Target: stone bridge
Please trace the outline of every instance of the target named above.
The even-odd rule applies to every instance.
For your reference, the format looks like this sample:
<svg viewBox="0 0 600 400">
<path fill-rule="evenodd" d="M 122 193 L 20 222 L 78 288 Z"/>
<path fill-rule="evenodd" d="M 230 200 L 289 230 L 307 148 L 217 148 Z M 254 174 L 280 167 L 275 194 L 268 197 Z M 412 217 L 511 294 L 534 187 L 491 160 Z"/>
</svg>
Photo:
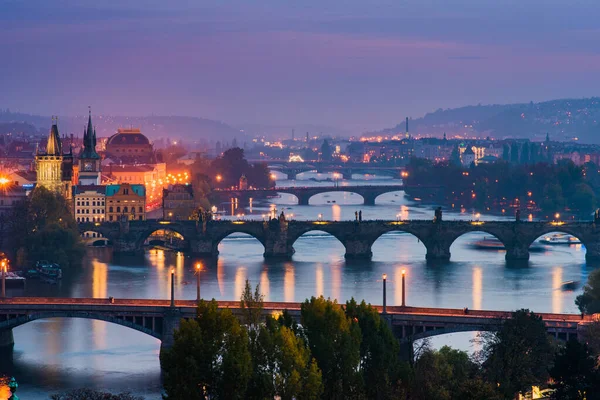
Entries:
<svg viewBox="0 0 600 400">
<path fill-rule="evenodd" d="M 270 195 L 274 195 L 281 193 L 294 195 L 298 200 L 298 205 L 309 205 L 309 199 L 318 194 L 333 192 L 347 192 L 360 195 L 362 197 L 364 205 L 374 206 L 376 198 L 383 194 L 399 191 L 403 191 L 408 188 L 417 188 L 422 191 L 427 190 L 434 192 L 441 190 L 440 186 L 430 186 L 378 185 L 369 186 L 366 185 L 362 186 L 331 186 L 309 187 L 277 187 L 272 189 L 240 190 L 216 190 L 210 195 L 217 198 L 221 201 L 226 201 L 232 198 L 236 198 L 240 200 L 245 204 L 251 198 L 264 198 Z"/>
<path fill-rule="evenodd" d="M 379 173 L 392 176 L 397 179 L 401 178 L 401 174 L 405 167 L 392 167 L 394 166 L 385 167 L 363 163 L 353 163 L 349 162 L 345 163 L 333 162 L 308 162 L 304 163 L 298 162 L 273 162 L 268 165 L 268 168 L 273 171 L 278 171 L 287 175 L 287 180 L 295 180 L 298 174 L 305 172 L 314 171 L 321 173 L 327 173 L 329 172 L 342 174 L 343 179 L 352 180 L 352 174 L 359 173 Z"/>
<path fill-rule="evenodd" d="M 586 248 L 586 259 L 591 260 L 600 260 L 600 227 L 593 222 L 566 222 L 464 221 L 443 221 L 439 223 L 427 220 L 389 221 L 379 220 L 361 221 L 280 221 L 275 219 L 270 221 L 231 221 L 227 220 L 202 222 L 190 221 L 165 221 L 157 220 L 98 223 L 82 223 L 78 226 L 81 232 L 91 231 L 100 233 L 112 242 L 114 253 L 142 254 L 146 238 L 158 230 L 168 230 L 176 232 L 183 236 L 186 250 L 200 257 L 216 257 L 218 253 L 218 245 L 226 237 L 235 233 L 247 234 L 257 239 L 264 247 L 264 257 L 269 258 L 290 258 L 294 253 L 294 243 L 304 234 L 313 231 L 320 231 L 330 234 L 339 240 L 345 247 L 345 257 L 349 259 L 369 259 L 372 255 L 372 245 L 382 235 L 391 232 L 404 232 L 414 235 L 426 248 L 426 259 L 431 260 L 450 260 L 450 247 L 455 240 L 466 233 L 475 232 L 483 232 L 495 237 L 505 246 L 507 260 L 529 260 L 529 247 L 537 238 L 551 232 L 562 232 L 578 237 Z"/>
<path fill-rule="evenodd" d="M 112 300 L 97 298 L 0 298 L 0 348 L 12 348 L 14 341 L 12 329 L 35 320 L 51 318 L 85 318 L 105 321 L 128 327 L 156 338 L 161 341 L 161 348 L 169 348 L 173 343 L 173 332 L 179 325 L 180 320 L 196 317 L 196 302 L 185 300 L 174 301 L 145 299 L 116 299 Z M 493 331 L 499 329 L 503 322 L 511 317 L 511 312 L 468 310 L 431 308 L 388 306 L 384 314 L 381 306 L 375 306 L 391 326 L 396 337 L 403 343 L 411 346 L 414 340 L 455 332 L 478 331 Z M 593 317 L 569 314 L 548 314 L 540 314 L 550 334 L 560 339 L 577 338 L 579 329 L 592 321 Z M 300 321 L 301 303 L 264 302 L 263 315 L 279 315 L 286 309 L 291 316 Z M 238 301 L 219 301 L 219 307 L 232 309 L 234 315 L 241 315 Z"/>
</svg>

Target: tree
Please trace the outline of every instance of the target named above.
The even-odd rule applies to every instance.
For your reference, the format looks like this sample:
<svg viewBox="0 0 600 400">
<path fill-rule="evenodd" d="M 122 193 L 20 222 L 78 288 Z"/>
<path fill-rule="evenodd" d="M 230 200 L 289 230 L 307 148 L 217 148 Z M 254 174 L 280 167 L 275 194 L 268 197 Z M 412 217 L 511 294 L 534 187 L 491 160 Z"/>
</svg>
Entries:
<svg viewBox="0 0 600 400">
<path fill-rule="evenodd" d="M 600 399 L 600 374 L 596 367 L 596 361 L 592 355 L 587 345 L 572 339 L 564 346 L 556 356 L 553 367 L 550 371 L 550 375 L 554 383 L 550 386 L 556 390 L 552 395 L 552 399 L 563 400 L 586 400 Z"/>
<path fill-rule="evenodd" d="M 510 146 L 506 143 L 504 143 L 503 148 L 503 152 L 502 159 L 507 162 L 511 161 L 510 160 Z"/>
<path fill-rule="evenodd" d="M 575 302 L 581 312 L 588 314 L 600 313 L 600 269 L 598 269 L 593 271 L 589 274 L 587 283 L 583 289 L 583 293 L 576 298 Z"/>
<path fill-rule="evenodd" d="M 414 379 L 411 391 L 411 396 L 418 400 L 437 399 L 441 400 L 450 399 L 472 400 L 487 399 L 499 399 L 499 395 L 493 386 L 482 379 L 478 366 L 470 360 L 467 353 L 444 346 L 438 351 L 426 349 L 416 361 L 414 372 Z"/>
<path fill-rule="evenodd" d="M 210 171 L 216 176 L 220 176 L 220 181 L 215 182 L 215 186 L 225 187 L 238 186 L 241 175 L 245 175 L 248 180 L 248 184 L 255 187 L 270 187 L 274 184 L 270 178 L 270 173 L 265 163 L 260 163 L 253 165 L 249 164 L 244 155 L 244 150 L 238 147 L 234 147 L 225 151 L 223 155 L 213 160 L 210 166 Z"/>
<path fill-rule="evenodd" d="M 166 393 L 165 399 L 179 400 L 209 397 L 215 399 L 244 399 L 248 382 L 252 373 L 251 355 L 248 346 L 248 335 L 228 308 L 220 311 L 217 303 L 214 299 L 210 302 L 201 301 L 198 307 L 198 317 L 193 320 L 182 320 L 179 328 L 175 330 L 173 347 L 161 353 L 161 363 L 164 374 L 163 384 Z"/>
<path fill-rule="evenodd" d="M 585 216 L 586 215 L 590 215 L 594 209 L 596 204 L 596 198 L 593 190 L 588 184 L 584 183 L 580 183 L 575 185 L 569 200 L 569 205 L 571 209 L 577 210 L 579 215 Z"/>
<path fill-rule="evenodd" d="M 450 164 L 454 166 L 460 166 L 461 164 L 460 154 L 459 150 L 458 145 L 455 145 L 450 156 Z"/>
<path fill-rule="evenodd" d="M 79 389 L 71 390 L 65 393 L 59 394 L 54 394 L 50 396 L 50 400 L 143 400 L 143 397 L 135 396 L 130 394 L 126 392 L 118 394 L 114 394 L 90 389 L 83 388 L 85 389 Z"/>
<path fill-rule="evenodd" d="M 348 318 L 358 322 L 362 337 L 360 348 L 360 369 L 365 386 L 365 393 L 367 398 L 380 399 L 388 399 L 397 398 L 402 389 L 401 373 L 407 369 L 405 365 L 401 364 L 399 357 L 400 347 L 390 328 L 382 318 L 377 310 L 363 301 L 359 304 L 352 299 L 346 303 L 345 311 Z"/>
<path fill-rule="evenodd" d="M 8 229 L 15 240 L 16 247 L 21 255 L 20 264 L 31 263 L 41 259 L 45 259 L 59 264 L 64 267 L 80 265 L 85 249 L 80 238 L 78 227 L 64 198 L 49 191 L 45 188 L 40 186 L 35 189 L 28 200 L 16 206 Z"/>
<path fill-rule="evenodd" d="M 317 298 L 313 297 L 302 304 L 301 309 L 302 326 L 312 353 L 316 360 L 318 366 L 322 372 L 324 389 L 323 398 L 333 400 L 358 398 L 362 391 L 362 383 L 360 374 L 358 370 L 360 363 L 360 348 L 361 338 L 360 329 L 357 322 L 349 320 L 342 309 L 336 301 L 326 300 L 321 296 Z"/>
<path fill-rule="evenodd" d="M 528 310 L 523 309 L 512 313 L 512 318 L 505 321 L 499 331 L 494 333 L 482 334 L 483 349 L 480 355 L 484 360 L 483 365 L 487 379 L 491 382 L 496 382 L 501 393 L 507 398 L 512 398 L 516 394 L 525 391 L 534 385 L 546 382 L 548 375 L 548 369 L 552 362 L 553 348 L 541 317 L 536 315 Z"/>
<path fill-rule="evenodd" d="M 512 158 L 510 159 L 511 163 L 516 164 L 519 162 L 519 146 L 517 142 L 513 142 L 511 146 L 510 157 Z"/>
<path fill-rule="evenodd" d="M 528 164 L 530 161 L 530 146 L 528 141 L 527 141 L 522 145 L 521 149 L 520 162 L 522 164 Z"/>
</svg>

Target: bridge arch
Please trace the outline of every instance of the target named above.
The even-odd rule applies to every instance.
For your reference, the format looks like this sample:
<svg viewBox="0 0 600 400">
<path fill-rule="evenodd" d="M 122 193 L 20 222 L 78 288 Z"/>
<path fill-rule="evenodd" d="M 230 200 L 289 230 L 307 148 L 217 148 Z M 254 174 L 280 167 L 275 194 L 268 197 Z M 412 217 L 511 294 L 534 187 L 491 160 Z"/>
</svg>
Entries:
<svg viewBox="0 0 600 400">
<path fill-rule="evenodd" d="M 452 252 L 452 247 L 456 249 L 462 240 L 466 239 L 469 235 L 473 236 L 472 241 L 468 245 L 472 250 L 489 251 L 494 251 L 503 255 L 507 252 L 507 245 L 511 246 L 509 240 L 493 230 L 487 229 L 483 226 L 478 226 L 477 229 L 470 230 L 453 235 L 448 238 L 450 244 L 448 249 L 451 254 Z M 475 237 L 476 233 L 480 236 Z"/>
<path fill-rule="evenodd" d="M 295 248 L 299 239 L 303 237 L 306 238 L 321 240 L 330 237 L 335 238 L 336 245 L 341 245 L 342 255 L 347 251 L 346 242 L 335 232 L 328 230 L 325 225 L 317 225 L 313 228 L 309 228 L 295 233 L 294 237 L 288 237 L 288 242 L 291 247 Z M 329 251 L 331 249 L 333 254 L 335 254 L 335 249 L 328 248 Z"/>
<path fill-rule="evenodd" d="M 74 311 L 55 311 L 53 312 L 38 312 L 25 315 L 19 315 L 5 321 L 0 322 L 0 332 L 13 329 L 20 326 L 33 321 L 42 319 L 63 318 L 76 318 L 98 320 L 116 324 L 127 327 L 146 334 L 162 341 L 163 321 L 163 317 L 159 316 L 149 317 L 151 316 L 143 317 L 141 323 L 136 323 L 136 317 L 118 316 L 111 316 L 101 313 Z M 140 317 L 137 317 L 138 321 Z"/>
<path fill-rule="evenodd" d="M 212 255 L 219 255 L 219 246 L 224 240 L 232 235 L 238 234 L 242 234 L 247 237 L 251 237 L 257 241 L 262 245 L 264 250 L 266 250 L 266 241 L 264 237 L 256 232 L 252 229 L 244 229 L 242 224 L 240 228 L 234 229 L 229 229 L 221 233 L 217 236 L 213 238 L 212 243 Z"/>
<path fill-rule="evenodd" d="M 380 254 L 389 254 L 390 251 L 399 252 L 399 254 L 394 254 L 394 259 L 390 260 L 386 259 L 386 261 L 397 261 L 398 257 L 403 260 L 406 256 L 415 257 L 421 260 L 427 251 L 427 247 L 418 233 L 416 234 L 408 229 L 402 229 L 400 225 L 381 233 L 375 238 L 371 244 L 372 251 L 376 259 L 380 260 L 385 259 L 385 256 L 381 257 Z"/>
<path fill-rule="evenodd" d="M 175 225 L 166 225 L 162 226 L 161 225 L 157 226 L 154 226 L 142 232 L 138 237 L 136 241 L 136 249 L 142 249 L 146 241 L 154 234 L 162 231 L 167 232 L 171 232 L 176 233 L 179 237 L 175 236 L 180 243 L 182 250 L 188 249 L 190 245 L 189 240 L 184 232 L 184 230 Z"/>
<path fill-rule="evenodd" d="M 560 226 L 551 226 L 539 232 L 536 232 L 537 237 L 529 237 L 526 244 L 532 252 L 532 247 L 536 241 L 545 238 L 552 240 L 555 234 L 564 234 L 569 235 L 578 240 L 580 242 L 572 244 L 575 246 L 580 246 L 586 249 L 585 253 L 587 258 L 589 250 L 592 245 L 591 241 L 583 235 L 575 232 L 571 229 L 567 227 L 564 228 Z M 565 245 L 570 247 L 572 245 L 561 243 L 554 243 Z M 549 247 L 553 245 L 552 243 L 546 243 Z"/>
</svg>

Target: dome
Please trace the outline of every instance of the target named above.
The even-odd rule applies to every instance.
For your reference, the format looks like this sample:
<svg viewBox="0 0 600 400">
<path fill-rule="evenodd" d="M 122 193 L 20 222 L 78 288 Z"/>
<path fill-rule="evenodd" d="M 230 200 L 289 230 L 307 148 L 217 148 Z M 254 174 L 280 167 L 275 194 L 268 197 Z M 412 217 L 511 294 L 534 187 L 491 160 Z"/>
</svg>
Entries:
<svg viewBox="0 0 600 400">
<path fill-rule="evenodd" d="M 135 128 L 131 129 L 125 129 L 119 128 L 116 134 L 110 137 L 107 142 L 107 145 L 146 145 L 150 144 L 148 138 L 141 133 L 140 129 Z"/>
</svg>

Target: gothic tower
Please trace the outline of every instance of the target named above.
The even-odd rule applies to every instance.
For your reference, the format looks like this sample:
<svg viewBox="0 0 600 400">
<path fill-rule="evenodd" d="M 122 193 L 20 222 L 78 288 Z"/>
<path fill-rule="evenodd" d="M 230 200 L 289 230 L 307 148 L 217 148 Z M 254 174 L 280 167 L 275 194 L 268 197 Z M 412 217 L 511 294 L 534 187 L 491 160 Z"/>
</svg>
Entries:
<svg viewBox="0 0 600 400">
<path fill-rule="evenodd" d="M 67 199 L 71 199 L 72 195 L 71 190 L 71 182 L 65 167 L 65 163 L 72 159 L 72 155 L 68 154 L 63 154 L 62 145 L 57 126 L 57 120 L 53 118 L 52 125 L 49 135 L 45 152 L 37 151 L 35 158 L 36 163 L 37 185 L 44 187 L 53 192 L 61 195 Z"/>
<path fill-rule="evenodd" d="M 92 125 L 91 114 L 91 110 L 90 108 L 87 128 L 84 132 L 83 139 L 83 148 L 79 156 L 79 177 L 78 184 L 83 185 L 101 185 L 101 162 L 99 154 L 96 151 L 96 132 Z"/>
</svg>

